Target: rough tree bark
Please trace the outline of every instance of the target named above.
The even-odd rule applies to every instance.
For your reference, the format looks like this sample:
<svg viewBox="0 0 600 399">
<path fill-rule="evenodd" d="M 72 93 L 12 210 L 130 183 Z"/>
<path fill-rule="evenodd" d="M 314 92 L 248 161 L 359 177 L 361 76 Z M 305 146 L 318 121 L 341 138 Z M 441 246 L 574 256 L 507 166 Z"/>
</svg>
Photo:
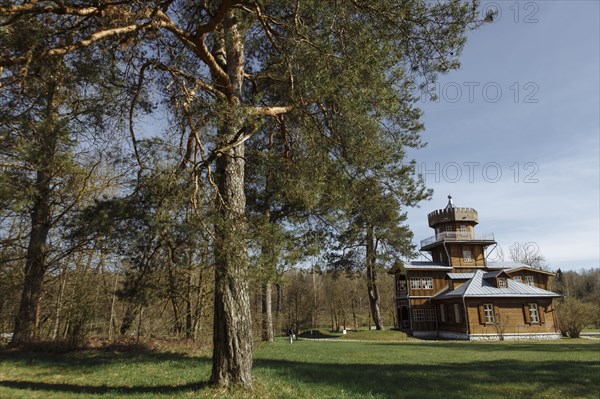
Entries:
<svg viewBox="0 0 600 399">
<path fill-rule="evenodd" d="M 215 227 L 215 284 L 212 376 L 210 380 L 213 385 L 226 386 L 233 384 L 248 387 L 252 387 L 252 340 L 250 306 L 247 279 L 248 257 L 246 243 L 246 235 L 244 179 L 244 144 L 241 143 L 226 150 L 216 159 L 216 177 L 219 199 L 219 219 Z M 244 123 L 243 117 L 239 116 L 242 90 L 244 59 L 244 50 L 242 37 L 233 14 L 230 10 L 223 21 L 226 68 L 232 91 L 225 121 L 219 132 L 220 145 L 236 141 Z"/>
<path fill-rule="evenodd" d="M 366 255 L 367 277 L 368 296 L 372 318 L 377 330 L 382 330 L 384 329 L 380 314 L 379 303 L 379 290 L 377 282 L 377 274 L 375 266 L 376 256 L 376 247 L 373 226 L 367 226 L 366 241 Z"/>
</svg>

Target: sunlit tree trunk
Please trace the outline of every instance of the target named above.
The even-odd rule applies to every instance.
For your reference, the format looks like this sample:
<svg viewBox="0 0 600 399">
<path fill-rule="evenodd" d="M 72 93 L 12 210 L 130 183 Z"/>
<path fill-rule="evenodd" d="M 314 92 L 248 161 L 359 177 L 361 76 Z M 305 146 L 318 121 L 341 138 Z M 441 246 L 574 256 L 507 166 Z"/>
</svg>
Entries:
<svg viewBox="0 0 600 399">
<path fill-rule="evenodd" d="M 226 150 L 216 161 L 216 174 L 220 217 L 215 227 L 215 273 L 213 351 L 213 363 L 211 381 L 214 385 L 227 386 L 233 384 L 248 387 L 252 386 L 252 339 L 250 305 L 247 278 L 248 258 L 246 242 L 245 200 L 244 185 L 244 143 L 239 143 Z M 231 11 L 224 21 L 226 64 L 227 73 L 232 86 L 232 93 L 225 121 L 219 132 L 219 145 L 224 146 L 236 142 L 245 120 L 239 117 L 244 70 L 244 51 L 242 35 Z"/>
<path fill-rule="evenodd" d="M 379 305 L 379 288 L 377 282 L 377 273 L 375 268 L 376 254 L 375 240 L 373 228 L 372 226 L 367 226 L 367 232 L 366 236 L 367 244 L 366 254 L 367 272 L 367 277 L 368 295 L 371 313 L 373 321 L 377 330 L 383 330 L 383 324 L 381 320 Z"/>
<path fill-rule="evenodd" d="M 262 301 L 262 340 L 268 342 L 273 342 L 273 329 L 272 310 L 271 301 L 272 297 L 272 293 L 271 284 L 267 282 L 263 284 L 261 288 L 262 294 L 261 303 Z"/>
</svg>

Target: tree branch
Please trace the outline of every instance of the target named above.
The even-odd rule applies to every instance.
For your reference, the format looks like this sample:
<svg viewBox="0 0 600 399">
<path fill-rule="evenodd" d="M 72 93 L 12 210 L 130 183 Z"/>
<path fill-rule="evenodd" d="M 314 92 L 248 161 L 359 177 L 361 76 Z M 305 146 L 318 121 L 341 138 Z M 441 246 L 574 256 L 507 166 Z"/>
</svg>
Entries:
<svg viewBox="0 0 600 399">
<path fill-rule="evenodd" d="M 250 108 L 249 113 L 250 115 L 261 116 L 269 116 L 273 117 L 288 113 L 295 109 L 296 105 L 289 105 L 287 106 L 273 106 L 269 107 L 261 106 Z"/>
<path fill-rule="evenodd" d="M 79 49 L 87 47 L 97 42 L 108 38 L 149 28 L 153 28 L 161 25 L 160 23 L 151 22 L 143 24 L 134 24 L 122 27 L 114 28 L 101 31 L 92 34 L 89 38 L 64 46 L 51 49 L 38 56 L 41 59 L 68 54 Z M 23 56 L 15 57 L 4 59 L 0 59 L 0 67 L 29 63 L 31 57 L 28 54 Z"/>
</svg>

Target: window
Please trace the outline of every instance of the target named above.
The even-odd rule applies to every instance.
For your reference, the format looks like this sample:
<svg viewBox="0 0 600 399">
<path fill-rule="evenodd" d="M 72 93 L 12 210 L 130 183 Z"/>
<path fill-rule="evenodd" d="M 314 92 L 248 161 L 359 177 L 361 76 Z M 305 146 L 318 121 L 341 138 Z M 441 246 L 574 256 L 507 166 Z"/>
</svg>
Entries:
<svg viewBox="0 0 600 399">
<path fill-rule="evenodd" d="M 533 276 L 525 276 L 525 284 L 532 286 L 534 285 L 534 280 Z"/>
<path fill-rule="evenodd" d="M 413 309 L 412 313 L 413 315 L 413 321 L 416 322 L 434 322 L 436 319 L 435 313 L 435 309 Z"/>
<path fill-rule="evenodd" d="M 498 288 L 507 288 L 508 286 L 507 279 L 505 278 L 498 278 Z"/>
<path fill-rule="evenodd" d="M 398 280 L 398 287 L 400 291 L 402 291 L 406 290 L 407 284 L 405 279 L 402 279 Z"/>
<path fill-rule="evenodd" d="M 538 307 L 537 303 L 529 303 L 529 311 L 530 319 L 531 323 L 539 323 L 540 320 L 539 315 Z"/>
<path fill-rule="evenodd" d="M 462 319 L 462 316 L 460 304 L 456 303 L 454 305 L 454 314 L 455 322 L 457 323 L 461 323 Z"/>
<path fill-rule="evenodd" d="M 461 225 L 460 228 L 460 232 L 461 236 L 467 236 L 467 229 L 465 225 Z"/>
<path fill-rule="evenodd" d="M 463 261 L 466 262 L 470 262 L 472 261 L 471 252 L 470 250 L 463 250 Z"/>
<path fill-rule="evenodd" d="M 494 324 L 495 320 L 494 313 L 494 309 L 493 304 L 484 304 L 484 318 L 485 324 Z"/>
<path fill-rule="evenodd" d="M 521 276 L 515 276 L 514 275 L 513 280 L 517 282 L 522 283 L 522 279 Z"/>
<path fill-rule="evenodd" d="M 433 289 L 433 279 L 430 277 L 413 277 L 410 279 L 410 283 L 411 289 Z"/>
<path fill-rule="evenodd" d="M 452 226 L 446 226 L 446 232 L 452 232 L 453 230 Z"/>
<path fill-rule="evenodd" d="M 440 304 L 439 307 L 440 316 L 440 320 L 443 324 L 444 323 L 447 321 L 446 314 L 446 308 L 445 304 Z"/>
</svg>

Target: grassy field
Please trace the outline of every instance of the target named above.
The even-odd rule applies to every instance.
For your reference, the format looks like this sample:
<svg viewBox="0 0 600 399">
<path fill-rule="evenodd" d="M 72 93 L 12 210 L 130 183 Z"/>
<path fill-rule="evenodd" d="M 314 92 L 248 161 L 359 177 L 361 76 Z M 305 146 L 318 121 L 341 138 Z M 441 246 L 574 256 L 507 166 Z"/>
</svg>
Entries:
<svg viewBox="0 0 600 399">
<path fill-rule="evenodd" d="M 316 330 L 308 330 L 301 333 L 299 338 L 314 339 L 337 339 L 351 341 L 362 341 L 395 342 L 397 343 L 405 341 L 418 341 L 420 340 L 410 337 L 405 333 L 398 330 L 393 330 L 391 329 L 378 331 L 372 330 L 349 331 L 345 334 L 329 331 L 325 329 L 320 329 Z"/>
<path fill-rule="evenodd" d="M 0 351 L 0 398 L 294 398 L 571 398 L 600 398 L 600 341 L 582 339 L 539 342 L 492 342 L 488 343 L 407 341 L 401 342 L 346 342 L 334 338 L 322 341 L 300 340 L 291 345 L 284 339 L 278 339 L 274 344 L 256 346 L 254 371 L 255 387 L 252 391 L 218 389 L 207 386 L 211 363 L 207 353 L 171 353 L 164 351 L 117 351 L 97 350 L 61 354 Z"/>
</svg>

